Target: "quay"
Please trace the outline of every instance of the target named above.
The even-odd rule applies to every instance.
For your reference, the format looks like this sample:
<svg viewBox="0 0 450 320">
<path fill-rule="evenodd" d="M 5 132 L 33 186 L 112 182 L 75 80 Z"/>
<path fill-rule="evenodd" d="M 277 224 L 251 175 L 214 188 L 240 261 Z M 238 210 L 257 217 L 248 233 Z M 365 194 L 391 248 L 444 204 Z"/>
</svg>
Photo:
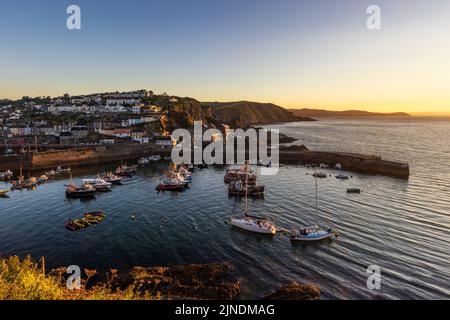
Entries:
<svg viewBox="0 0 450 320">
<path fill-rule="evenodd" d="M 171 152 L 171 148 L 166 148 L 153 144 L 117 144 L 115 145 L 106 145 L 69 149 L 0 156 L 0 171 L 10 169 L 15 171 L 19 170 L 21 166 L 25 170 L 34 170 L 49 169 L 58 166 L 79 166 L 97 164 L 125 160 L 134 160 L 154 154 L 158 154 L 162 156 L 170 156 Z M 390 176 L 408 180 L 410 174 L 409 165 L 404 163 L 385 160 L 378 156 L 351 153 L 304 150 L 286 150 L 280 149 L 279 158 L 281 164 L 325 164 L 333 168 L 336 164 L 340 164 L 344 170 L 369 174 L 376 174 Z"/>
</svg>

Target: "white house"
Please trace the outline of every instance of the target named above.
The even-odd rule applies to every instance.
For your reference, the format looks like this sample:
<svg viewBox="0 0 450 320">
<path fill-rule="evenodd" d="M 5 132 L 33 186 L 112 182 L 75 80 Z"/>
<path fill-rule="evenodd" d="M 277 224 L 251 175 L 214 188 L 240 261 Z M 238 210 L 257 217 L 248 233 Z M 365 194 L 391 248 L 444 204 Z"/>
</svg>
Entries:
<svg viewBox="0 0 450 320">
<path fill-rule="evenodd" d="M 109 105 L 135 105 L 140 103 L 140 99 L 134 98 L 108 98 L 106 102 L 108 106 Z"/>
</svg>

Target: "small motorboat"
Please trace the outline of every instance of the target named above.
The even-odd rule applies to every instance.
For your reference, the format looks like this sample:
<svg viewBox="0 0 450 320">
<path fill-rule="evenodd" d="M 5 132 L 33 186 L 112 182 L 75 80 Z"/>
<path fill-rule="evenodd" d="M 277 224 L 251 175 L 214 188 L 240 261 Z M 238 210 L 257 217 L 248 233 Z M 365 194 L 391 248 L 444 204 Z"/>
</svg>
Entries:
<svg viewBox="0 0 450 320">
<path fill-rule="evenodd" d="M 148 160 L 153 162 L 160 161 L 162 159 L 160 155 L 152 155 L 147 158 Z"/>
<path fill-rule="evenodd" d="M 324 169 L 329 168 L 329 165 L 322 163 L 319 165 L 319 167 Z"/>
<path fill-rule="evenodd" d="M 58 166 L 56 170 L 57 173 L 67 173 L 71 172 L 71 168 L 69 167 L 63 168 L 65 167 Z"/>
<path fill-rule="evenodd" d="M 0 172 L 0 179 L 8 179 L 12 177 L 13 176 L 13 172 L 11 170 L 7 170 L 4 172 Z"/>
<path fill-rule="evenodd" d="M 294 242 L 310 242 L 319 241 L 330 238 L 335 234 L 332 229 L 324 230 L 321 229 L 317 226 L 312 226 L 314 227 L 302 228 L 299 230 L 292 230 L 290 240 Z"/>
<path fill-rule="evenodd" d="M 337 163 L 334 168 L 337 170 L 342 170 L 343 168 L 341 164 L 339 163 Z"/>
<path fill-rule="evenodd" d="M 143 166 L 148 165 L 150 162 L 150 160 L 146 158 L 142 158 L 138 160 L 138 165 Z"/>
<path fill-rule="evenodd" d="M 50 170 L 50 171 L 45 172 L 45 175 L 49 177 L 53 177 L 57 175 L 58 173 L 58 172 L 54 170 Z"/>
<path fill-rule="evenodd" d="M 336 179 L 344 180 L 348 180 L 349 178 L 349 176 L 341 174 L 340 174 L 336 176 Z"/>
<path fill-rule="evenodd" d="M 359 194 L 362 193 L 362 190 L 358 188 L 349 188 L 348 190 L 347 188 L 347 193 L 355 194 Z"/>
<path fill-rule="evenodd" d="M 45 182 L 48 181 L 49 177 L 46 175 L 44 174 L 40 176 L 38 180 L 39 185 L 40 184 Z"/>
<path fill-rule="evenodd" d="M 322 172 L 317 172 L 312 175 L 312 176 L 316 178 L 327 178 L 328 176 L 328 175 Z"/>
<path fill-rule="evenodd" d="M 8 190 L 0 190 L 0 197 L 3 196 L 4 196 L 10 191 Z"/>
</svg>

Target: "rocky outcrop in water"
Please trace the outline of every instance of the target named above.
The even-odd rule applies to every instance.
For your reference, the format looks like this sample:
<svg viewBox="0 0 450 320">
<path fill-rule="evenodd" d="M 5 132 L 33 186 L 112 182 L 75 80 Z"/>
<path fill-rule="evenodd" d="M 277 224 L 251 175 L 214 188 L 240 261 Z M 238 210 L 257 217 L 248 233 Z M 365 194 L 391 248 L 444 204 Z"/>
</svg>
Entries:
<svg viewBox="0 0 450 320">
<path fill-rule="evenodd" d="M 263 300 L 316 300 L 320 299 L 320 287 L 313 285 L 306 285 L 296 282 L 292 283 L 281 287 L 273 293 L 263 298 Z"/>
<path fill-rule="evenodd" d="M 126 288 L 133 284 L 137 284 L 139 292 L 149 292 L 160 295 L 164 299 L 213 299 L 228 300 L 234 299 L 240 294 L 240 284 L 238 279 L 232 274 L 233 268 L 231 264 L 225 263 L 215 263 L 211 264 L 202 264 L 180 265 L 169 267 L 135 267 L 127 274 L 119 278 L 119 287 Z"/>
</svg>

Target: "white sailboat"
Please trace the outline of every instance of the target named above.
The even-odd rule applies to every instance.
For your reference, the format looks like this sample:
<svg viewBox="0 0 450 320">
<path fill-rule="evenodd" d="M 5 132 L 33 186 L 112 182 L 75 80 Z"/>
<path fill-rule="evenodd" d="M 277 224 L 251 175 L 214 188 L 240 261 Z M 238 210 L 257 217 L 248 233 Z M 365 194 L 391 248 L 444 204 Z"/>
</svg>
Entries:
<svg viewBox="0 0 450 320">
<path fill-rule="evenodd" d="M 245 216 L 241 218 L 231 218 L 230 222 L 232 226 L 248 231 L 261 234 L 274 235 L 276 234 L 277 230 L 276 226 L 268 220 L 261 218 L 249 215 L 248 204 L 248 188 L 246 187 L 245 198 Z M 246 185 L 247 187 L 248 177 L 248 164 L 246 164 Z"/>
<path fill-rule="evenodd" d="M 316 213 L 316 224 L 313 226 L 299 229 L 301 230 L 293 229 L 291 232 L 291 242 L 313 242 L 320 241 L 326 239 L 331 239 L 333 235 L 337 235 L 331 228 L 327 230 L 323 230 L 323 229 L 319 227 L 318 214 L 318 192 L 317 175 L 315 178 L 316 203 L 316 209 L 315 207 Z"/>
</svg>

